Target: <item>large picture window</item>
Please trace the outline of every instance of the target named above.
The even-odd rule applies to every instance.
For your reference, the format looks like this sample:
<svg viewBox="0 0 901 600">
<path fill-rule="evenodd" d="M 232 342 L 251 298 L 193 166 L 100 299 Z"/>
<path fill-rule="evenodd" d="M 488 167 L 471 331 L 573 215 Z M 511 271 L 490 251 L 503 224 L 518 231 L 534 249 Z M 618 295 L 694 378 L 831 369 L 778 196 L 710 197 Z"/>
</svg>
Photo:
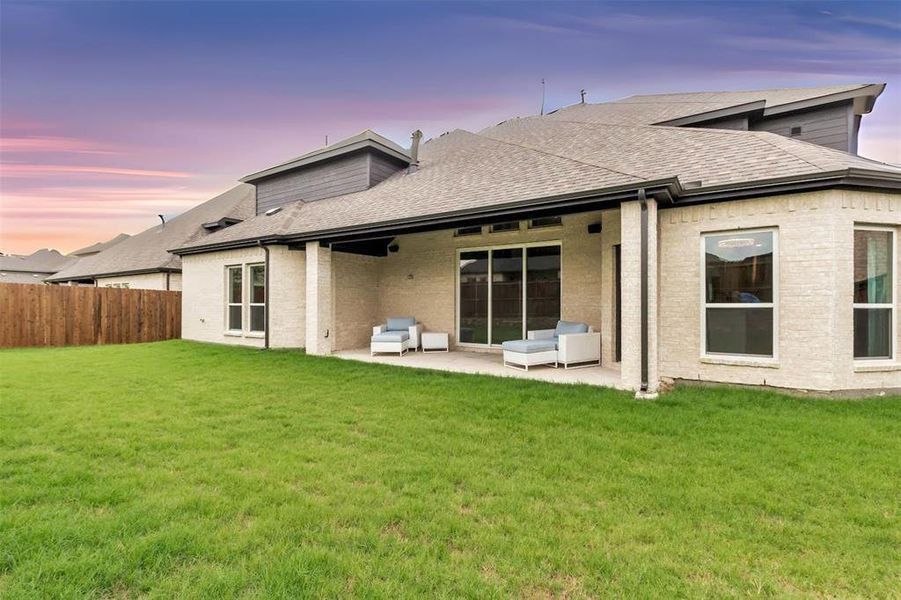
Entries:
<svg viewBox="0 0 901 600">
<path fill-rule="evenodd" d="M 497 345 L 505 341 L 525 338 L 527 330 L 552 329 L 560 318 L 561 264 L 561 248 L 558 243 L 540 244 L 464 250 L 458 254 L 458 339 L 463 344 Z"/>
<path fill-rule="evenodd" d="M 854 232 L 854 294 L 853 299 L 854 359 L 892 359 L 896 351 L 893 332 L 895 327 L 895 276 L 894 272 L 895 258 L 895 231 L 887 228 L 857 226 Z"/>
<path fill-rule="evenodd" d="M 703 306 L 702 315 L 702 354 L 707 355 L 730 355 L 746 357 L 775 357 L 777 283 L 777 238 L 775 230 L 757 230 L 728 233 L 707 234 L 702 237 Z"/>
<path fill-rule="evenodd" d="M 226 272 L 227 280 L 226 284 L 227 304 L 227 329 L 230 331 L 242 331 L 243 327 L 243 300 L 242 293 L 243 287 L 242 280 L 242 266 L 228 266 Z"/>
</svg>

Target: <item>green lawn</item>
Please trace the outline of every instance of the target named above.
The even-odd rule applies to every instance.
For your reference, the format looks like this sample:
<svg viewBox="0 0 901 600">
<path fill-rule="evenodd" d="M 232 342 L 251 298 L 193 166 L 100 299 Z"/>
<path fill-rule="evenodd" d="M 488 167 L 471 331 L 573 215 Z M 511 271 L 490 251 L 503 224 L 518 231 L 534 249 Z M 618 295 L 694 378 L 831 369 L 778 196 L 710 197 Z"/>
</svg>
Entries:
<svg viewBox="0 0 901 600">
<path fill-rule="evenodd" d="M 0 351 L 0 597 L 430 597 L 640 597 L 723 596 L 897 597 L 901 582 L 901 398 L 846 401 L 796 399 L 771 393 L 721 389 L 680 389 L 654 402 L 637 402 L 628 394 L 595 388 L 420 371 L 305 356 L 297 352 L 265 352 L 176 341 L 143 345 Z"/>
</svg>

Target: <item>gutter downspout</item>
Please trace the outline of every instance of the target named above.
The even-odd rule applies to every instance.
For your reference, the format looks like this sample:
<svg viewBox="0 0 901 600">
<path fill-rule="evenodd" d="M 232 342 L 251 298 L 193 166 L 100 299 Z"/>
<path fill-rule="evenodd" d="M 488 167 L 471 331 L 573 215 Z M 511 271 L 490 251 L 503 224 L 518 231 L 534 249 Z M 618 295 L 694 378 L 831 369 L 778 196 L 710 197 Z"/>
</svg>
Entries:
<svg viewBox="0 0 901 600">
<path fill-rule="evenodd" d="M 263 249 L 265 255 L 264 264 L 264 292 L 265 296 L 264 315 L 265 326 L 264 335 L 264 350 L 268 350 L 270 346 L 270 324 L 269 317 L 270 295 L 269 285 L 270 279 L 270 250 L 267 246 L 263 245 L 262 241 L 258 241 L 258 246 Z"/>
<path fill-rule="evenodd" d="M 640 204 L 640 278 L 641 324 L 640 330 L 641 336 L 641 379 L 640 392 L 645 394 L 648 390 L 649 369 L 648 328 L 648 217 L 648 209 L 645 189 L 638 189 L 638 200 Z"/>
</svg>

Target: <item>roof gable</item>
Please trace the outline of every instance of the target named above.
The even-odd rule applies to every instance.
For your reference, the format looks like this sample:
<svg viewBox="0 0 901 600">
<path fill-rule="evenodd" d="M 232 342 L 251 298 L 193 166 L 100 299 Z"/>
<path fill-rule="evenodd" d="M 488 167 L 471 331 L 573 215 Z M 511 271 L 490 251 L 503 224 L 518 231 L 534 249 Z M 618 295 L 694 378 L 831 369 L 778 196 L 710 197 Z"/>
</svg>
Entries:
<svg viewBox="0 0 901 600">
<path fill-rule="evenodd" d="M 358 134 L 294 158 L 279 164 L 246 176 L 239 181 L 250 183 L 307 166 L 332 160 L 355 152 L 368 151 L 376 152 L 396 160 L 409 164 L 411 160 L 409 153 L 404 149 L 389 139 L 368 129 Z"/>
</svg>

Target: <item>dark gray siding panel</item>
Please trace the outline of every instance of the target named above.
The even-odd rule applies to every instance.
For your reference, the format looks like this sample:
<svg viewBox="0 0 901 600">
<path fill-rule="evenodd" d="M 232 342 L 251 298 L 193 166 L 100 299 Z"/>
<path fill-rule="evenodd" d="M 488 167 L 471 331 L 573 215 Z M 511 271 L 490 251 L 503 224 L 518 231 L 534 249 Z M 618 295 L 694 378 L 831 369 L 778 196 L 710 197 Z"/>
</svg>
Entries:
<svg viewBox="0 0 901 600">
<path fill-rule="evenodd" d="M 781 135 L 824 146 L 845 151 L 853 151 L 857 144 L 854 138 L 852 103 L 847 103 L 805 112 L 767 118 L 751 124 L 751 130 L 767 131 Z M 798 135 L 791 136 L 792 127 L 800 127 L 802 132 Z"/>
<path fill-rule="evenodd" d="M 406 167 L 400 163 L 378 154 L 371 154 L 370 175 L 370 185 L 374 186 Z"/>
<path fill-rule="evenodd" d="M 736 130 L 748 130 L 748 117 L 734 117 L 695 125 L 690 125 L 690 127 Z"/>
<path fill-rule="evenodd" d="M 299 200 L 313 201 L 363 190 L 369 187 L 369 159 L 366 153 L 361 152 L 324 163 L 312 165 L 308 167 L 264 180 L 257 183 L 257 215 L 267 210 Z"/>
</svg>

